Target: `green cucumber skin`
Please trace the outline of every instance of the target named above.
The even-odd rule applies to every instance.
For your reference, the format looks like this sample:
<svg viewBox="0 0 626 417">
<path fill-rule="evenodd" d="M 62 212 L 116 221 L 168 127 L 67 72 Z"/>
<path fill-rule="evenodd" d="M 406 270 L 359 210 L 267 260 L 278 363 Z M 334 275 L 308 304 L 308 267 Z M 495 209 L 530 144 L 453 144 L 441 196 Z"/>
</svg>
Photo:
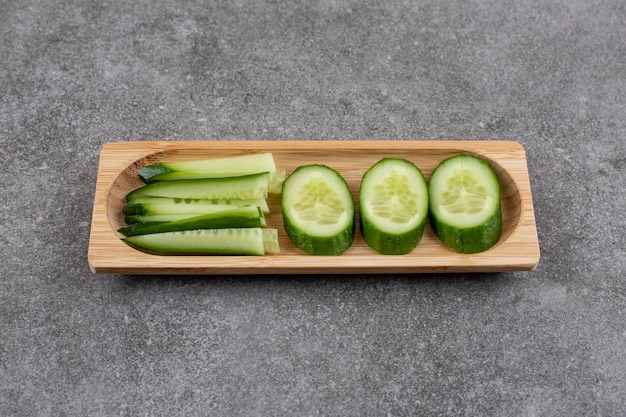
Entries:
<svg viewBox="0 0 626 417">
<path fill-rule="evenodd" d="M 249 208 L 238 210 L 232 210 L 191 217 L 183 220 L 167 222 L 158 222 L 136 223 L 118 229 L 118 231 L 126 236 L 133 236 L 147 234 L 198 229 L 218 229 L 231 228 L 262 227 L 262 213 L 257 207 L 249 206 Z"/>
<path fill-rule="evenodd" d="M 186 199 L 252 199 L 267 198 L 268 194 L 269 180 L 269 173 L 261 173 L 237 177 L 215 178 L 211 178 L 165 181 L 159 181 L 145 185 L 131 192 L 126 195 L 126 200 L 130 202 L 137 196 L 145 196 L 162 197 Z"/>
<path fill-rule="evenodd" d="M 502 214 L 498 203 L 498 209 L 491 218 L 484 223 L 473 227 L 463 228 L 452 226 L 444 222 L 438 221 L 436 217 L 431 215 L 430 222 L 433 230 L 442 243 L 461 253 L 468 254 L 483 252 L 492 247 L 497 243 L 500 238 L 502 229 Z"/>
<path fill-rule="evenodd" d="M 291 223 L 289 219 L 285 216 L 284 220 L 285 224 L 285 229 L 289 238 L 294 245 L 309 255 L 328 256 L 335 256 L 341 254 L 351 247 L 354 238 L 355 226 L 354 221 L 345 229 L 339 234 L 332 236 L 316 236 L 302 232 L 298 227 L 290 227 Z"/>
<path fill-rule="evenodd" d="M 121 239 L 126 243 L 137 250 L 158 255 L 253 255 L 260 256 L 265 254 L 263 229 L 257 228 L 237 228 L 235 229 L 213 229 L 178 231 L 132 236 Z"/>
<path fill-rule="evenodd" d="M 362 217 L 360 219 L 360 224 L 361 232 L 366 243 L 382 255 L 403 255 L 409 253 L 415 249 L 421 240 L 424 232 L 427 216 L 414 228 L 402 234 L 389 233 L 380 230 L 372 223 Z"/>
<path fill-rule="evenodd" d="M 169 173 L 174 172 L 168 168 L 164 164 L 160 163 L 156 163 L 140 168 L 137 172 L 139 177 L 144 183 L 148 183 L 158 181 L 159 177 Z"/>
</svg>

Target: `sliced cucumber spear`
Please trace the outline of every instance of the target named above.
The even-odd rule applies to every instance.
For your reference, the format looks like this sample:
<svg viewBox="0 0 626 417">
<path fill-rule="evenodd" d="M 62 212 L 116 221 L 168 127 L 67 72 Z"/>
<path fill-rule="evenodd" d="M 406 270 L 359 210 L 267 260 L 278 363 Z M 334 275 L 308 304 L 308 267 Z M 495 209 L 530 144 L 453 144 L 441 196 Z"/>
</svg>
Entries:
<svg viewBox="0 0 626 417">
<path fill-rule="evenodd" d="M 123 209 L 124 215 L 142 215 L 165 214 L 201 214 L 226 210 L 238 207 L 251 205 L 259 207 L 264 213 L 269 213 L 269 208 L 266 199 L 252 199 L 246 200 L 238 199 L 222 200 L 200 199 L 176 198 L 167 197 L 135 196 Z"/>
<path fill-rule="evenodd" d="M 146 183 L 161 181 L 213 178 L 222 178 L 243 176 L 262 173 L 269 173 L 268 193 L 273 194 L 279 194 L 285 177 L 285 170 L 277 170 L 272 152 L 249 154 L 218 158 L 185 161 L 165 162 L 155 163 L 138 169 L 138 176 Z"/>
<path fill-rule="evenodd" d="M 258 153 L 218 158 L 202 159 L 198 160 L 155 163 L 139 169 L 138 174 L 143 181 L 148 182 L 167 180 L 232 177 L 241 176 L 266 172 L 270 174 L 276 172 L 276 167 L 272 153 Z"/>
<path fill-rule="evenodd" d="M 221 212 L 215 211 L 215 212 L 183 214 L 162 214 L 140 215 L 128 215 L 124 217 L 125 222 L 129 225 L 140 223 L 155 223 L 176 222 L 186 220 L 195 217 L 212 214 L 214 215 Z M 264 227 L 267 226 L 265 215 L 261 212 L 263 214 L 260 219 L 260 226 Z M 236 209 L 241 207 L 233 207 L 230 209 Z M 224 209 L 222 211 L 226 211 L 229 209 Z M 254 205 L 249 207 L 255 207 Z"/>
<path fill-rule="evenodd" d="M 293 244 L 308 254 L 317 255 L 339 255 L 345 251 L 351 246 L 354 236 L 354 201 L 348 185 L 342 176 L 336 171 L 327 165 L 301 165 L 289 175 L 284 182 L 281 197 L 281 206 L 284 226 L 288 236 Z"/>
<path fill-rule="evenodd" d="M 123 239 L 129 245 L 146 252 L 163 255 L 262 255 L 275 253 L 279 250 L 276 229 L 256 228 L 229 228 L 225 229 L 214 229 L 192 230 L 157 233 L 127 237 Z"/>
<path fill-rule="evenodd" d="M 132 236 L 153 233 L 200 229 L 238 228 L 245 227 L 260 227 L 266 224 L 263 215 L 257 206 L 246 206 L 228 210 L 205 214 L 197 216 L 194 215 L 185 219 L 175 221 L 161 222 L 151 222 L 137 223 L 117 229 L 118 231 L 126 236 Z"/>
<path fill-rule="evenodd" d="M 422 237 L 428 213 L 428 191 L 426 182 L 422 173 L 415 164 L 405 159 L 389 158 L 384 158 L 370 168 L 363 176 L 359 191 L 360 226 L 365 242 L 373 249 L 382 254 L 389 255 L 397 255 L 409 253 L 417 246 Z"/>
<path fill-rule="evenodd" d="M 148 215 L 128 215 L 124 216 L 124 221 L 129 225 L 140 223 L 159 223 L 177 221 L 188 219 L 202 214 L 150 214 Z"/>
<path fill-rule="evenodd" d="M 245 176 L 221 178 L 185 179 L 170 181 L 160 181 L 148 184 L 129 193 L 126 197 L 127 201 L 131 201 L 138 196 L 166 197 L 184 199 L 263 199 L 268 196 L 269 178 L 269 173 L 260 173 Z"/>
<path fill-rule="evenodd" d="M 435 169 L 431 175 L 428 185 L 430 204 L 431 224 L 435 233 L 444 244 L 461 253 L 476 253 L 484 251 L 492 247 L 500 238 L 502 227 L 502 219 L 499 183 L 496 174 L 487 162 L 477 156 L 466 154 L 460 154 L 444 160 Z"/>
</svg>

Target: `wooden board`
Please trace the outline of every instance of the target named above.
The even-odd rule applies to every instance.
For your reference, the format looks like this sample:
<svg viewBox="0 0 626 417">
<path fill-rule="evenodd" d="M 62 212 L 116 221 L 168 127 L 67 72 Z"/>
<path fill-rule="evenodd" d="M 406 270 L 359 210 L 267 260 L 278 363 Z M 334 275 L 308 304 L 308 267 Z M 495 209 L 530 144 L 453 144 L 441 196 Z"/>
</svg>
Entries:
<svg viewBox="0 0 626 417">
<path fill-rule="evenodd" d="M 139 274 L 309 274 L 463 272 L 490 272 L 534 270 L 539 262 L 540 253 L 525 151 L 520 144 L 510 141 L 144 141 L 108 143 L 103 147 L 100 158 L 87 259 L 94 273 Z M 280 254 L 263 256 L 162 256 L 143 253 L 125 244 L 115 230 L 124 225 L 122 210 L 128 192 L 143 185 L 137 176 L 137 169 L 154 162 L 210 158 L 271 151 L 278 167 L 286 170 L 288 174 L 300 165 L 314 163 L 328 164 L 343 175 L 356 199 L 361 178 L 367 169 L 383 157 L 399 157 L 412 160 L 423 172 L 427 180 L 440 160 L 458 153 L 474 153 L 488 160 L 497 173 L 501 188 L 503 216 L 503 233 L 499 242 L 489 250 L 478 254 L 460 254 L 443 245 L 427 224 L 421 243 L 411 254 L 398 256 L 380 255 L 366 245 L 357 228 L 352 248 L 338 256 L 313 256 L 305 254 L 293 246 L 284 231 L 278 197 L 269 197 L 271 212 L 267 217 L 268 226 L 279 229 L 281 250 Z"/>
</svg>

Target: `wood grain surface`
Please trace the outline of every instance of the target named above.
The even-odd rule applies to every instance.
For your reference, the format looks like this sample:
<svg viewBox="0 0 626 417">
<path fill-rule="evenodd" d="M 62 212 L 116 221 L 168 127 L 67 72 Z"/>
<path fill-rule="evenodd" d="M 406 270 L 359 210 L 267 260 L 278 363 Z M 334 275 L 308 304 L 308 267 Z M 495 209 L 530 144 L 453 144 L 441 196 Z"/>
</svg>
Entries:
<svg viewBox="0 0 626 417">
<path fill-rule="evenodd" d="M 88 251 L 88 262 L 93 273 L 138 274 L 311 274 L 462 272 L 530 271 L 536 268 L 540 258 L 540 252 L 525 151 L 521 145 L 512 141 L 295 141 L 152 141 L 108 143 L 101 149 Z M 415 250 L 406 255 L 380 255 L 366 245 L 357 227 L 352 248 L 338 256 L 313 256 L 303 253 L 291 244 L 283 228 L 279 197 L 268 197 L 271 212 L 267 217 L 268 227 L 278 228 L 281 252 L 275 255 L 261 256 L 167 256 L 147 254 L 132 248 L 119 239 L 123 237 L 115 231 L 124 224 L 122 211 L 127 193 L 143 184 L 137 176 L 137 169 L 153 162 L 200 159 L 269 151 L 273 153 L 278 168 L 286 169 L 287 175 L 300 165 L 316 163 L 326 164 L 342 174 L 350 186 L 356 203 L 361 177 L 368 168 L 383 157 L 400 157 L 413 161 L 428 179 L 432 171 L 442 159 L 460 153 L 474 153 L 486 159 L 496 171 L 501 186 L 503 217 L 503 232 L 500 241 L 488 251 L 476 254 L 460 254 L 442 244 L 427 224 L 422 240 Z"/>
</svg>

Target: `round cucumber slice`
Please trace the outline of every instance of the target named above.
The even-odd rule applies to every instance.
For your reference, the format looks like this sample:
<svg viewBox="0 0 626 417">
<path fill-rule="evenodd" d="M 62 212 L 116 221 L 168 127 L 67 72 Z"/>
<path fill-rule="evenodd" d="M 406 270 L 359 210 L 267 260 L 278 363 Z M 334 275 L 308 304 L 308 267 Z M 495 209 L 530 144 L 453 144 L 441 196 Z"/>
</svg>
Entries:
<svg viewBox="0 0 626 417">
<path fill-rule="evenodd" d="M 342 176 L 336 170 L 324 165 L 315 164 L 299 166 L 284 180 L 281 197 L 281 206 L 284 226 L 288 236 L 293 244 L 305 252 L 312 255 L 339 255 L 345 251 L 351 246 L 354 236 L 354 201 L 348 185 Z"/>
<path fill-rule="evenodd" d="M 443 160 L 435 169 L 431 175 L 428 185 L 430 204 L 431 224 L 435 233 L 444 244 L 461 253 L 476 253 L 485 251 L 497 243 L 500 237 L 502 229 L 502 219 L 499 183 L 496 174 L 487 162 L 475 155 L 460 154 Z"/>
<path fill-rule="evenodd" d="M 416 165 L 408 160 L 395 158 L 384 158 L 368 169 L 363 177 L 359 191 L 360 226 L 365 242 L 373 249 L 382 254 L 389 255 L 398 255 L 410 253 L 418 244 L 422 237 L 428 213 L 428 191 L 426 182 L 422 173 Z"/>
</svg>

